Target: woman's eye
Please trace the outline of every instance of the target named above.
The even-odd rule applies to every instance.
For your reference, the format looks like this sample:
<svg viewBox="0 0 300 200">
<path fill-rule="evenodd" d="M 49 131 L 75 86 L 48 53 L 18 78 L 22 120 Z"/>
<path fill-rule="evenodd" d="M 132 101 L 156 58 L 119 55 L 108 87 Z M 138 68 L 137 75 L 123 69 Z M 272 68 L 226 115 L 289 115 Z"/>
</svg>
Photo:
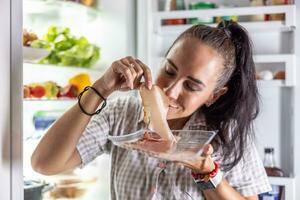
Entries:
<svg viewBox="0 0 300 200">
<path fill-rule="evenodd" d="M 173 71 L 175 70 L 170 69 L 170 67 L 166 66 L 165 69 L 165 73 L 171 76 L 173 76 L 177 74 Z"/>
<path fill-rule="evenodd" d="M 192 86 L 194 85 L 187 82 L 185 82 L 184 85 L 185 88 L 191 91 L 200 91 L 202 90 L 198 87 Z"/>
</svg>

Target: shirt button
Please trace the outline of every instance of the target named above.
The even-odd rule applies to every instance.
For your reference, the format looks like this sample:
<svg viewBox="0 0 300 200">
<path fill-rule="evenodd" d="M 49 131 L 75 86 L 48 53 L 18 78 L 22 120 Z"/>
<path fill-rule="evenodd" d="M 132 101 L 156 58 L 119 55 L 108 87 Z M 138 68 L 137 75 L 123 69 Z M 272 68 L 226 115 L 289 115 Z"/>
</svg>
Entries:
<svg viewBox="0 0 300 200">
<path fill-rule="evenodd" d="M 152 186 L 151 191 L 151 193 L 155 193 L 156 191 L 156 187 L 154 186 Z"/>
<path fill-rule="evenodd" d="M 166 163 L 162 161 L 158 163 L 158 167 L 164 169 L 166 168 Z"/>
</svg>

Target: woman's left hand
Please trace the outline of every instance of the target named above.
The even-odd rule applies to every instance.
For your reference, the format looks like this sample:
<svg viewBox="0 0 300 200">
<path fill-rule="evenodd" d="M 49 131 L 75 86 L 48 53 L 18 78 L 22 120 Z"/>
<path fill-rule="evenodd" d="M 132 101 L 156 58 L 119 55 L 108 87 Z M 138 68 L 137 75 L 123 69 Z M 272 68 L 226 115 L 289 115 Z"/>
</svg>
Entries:
<svg viewBox="0 0 300 200">
<path fill-rule="evenodd" d="M 203 174 L 203 175 L 208 174 L 213 171 L 215 167 L 214 162 L 211 157 L 212 153 L 213 153 L 213 149 L 212 145 L 209 144 L 204 146 L 203 152 L 202 156 L 201 156 L 194 160 L 188 161 L 181 161 L 177 163 L 180 164 L 181 164 L 191 169 L 194 173 Z"/>
</svg>

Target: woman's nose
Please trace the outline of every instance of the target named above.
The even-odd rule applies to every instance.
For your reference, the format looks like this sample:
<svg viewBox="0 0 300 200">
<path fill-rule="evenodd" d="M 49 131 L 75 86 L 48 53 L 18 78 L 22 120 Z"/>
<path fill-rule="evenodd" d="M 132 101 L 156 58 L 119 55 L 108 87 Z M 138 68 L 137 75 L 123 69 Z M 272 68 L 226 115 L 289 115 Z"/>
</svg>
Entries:
<svg viewBox="0 0 300 200">
<path fill-rule="evenodd" d="M 163 90 L 167 96 L 172 98 L 177 99 L 180 93 L 180 85 L 177 83 L 179 82 L 175 82 L 173 83 L 168 86 L 163 88 Z"/>
</svg>

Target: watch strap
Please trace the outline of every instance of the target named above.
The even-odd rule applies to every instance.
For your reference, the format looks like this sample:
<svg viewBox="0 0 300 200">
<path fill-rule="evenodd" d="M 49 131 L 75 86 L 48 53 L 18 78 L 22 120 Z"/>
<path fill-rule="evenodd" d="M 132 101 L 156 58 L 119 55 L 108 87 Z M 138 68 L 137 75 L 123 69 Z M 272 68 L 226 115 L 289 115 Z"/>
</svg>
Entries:
<svg viewBox="0 0 300 200">
<path fill-rule="evenodd" d="M 201 174 L 193 173 L 192 171 L 192 175 L 194 179 L 194 180 L 198 186 L 200 190 L 211 189 L 215 188 L 219 185 L 222 180 L 223 174 L 218 163 L 214 162 L 215 168 L 213 171 L 208 174 Z"/>
<path fill-rule="evenodd" d="M 212 189 L 216 188 L 221 182 L 223 177 L 223 173 L 219 170 L 214 177 L 209 178 L 209 179 L 206 183 L 206 181 L 199 180 L 195 180 L 196 183 L 198 188 L 201 190 Z"/>
</svg>

